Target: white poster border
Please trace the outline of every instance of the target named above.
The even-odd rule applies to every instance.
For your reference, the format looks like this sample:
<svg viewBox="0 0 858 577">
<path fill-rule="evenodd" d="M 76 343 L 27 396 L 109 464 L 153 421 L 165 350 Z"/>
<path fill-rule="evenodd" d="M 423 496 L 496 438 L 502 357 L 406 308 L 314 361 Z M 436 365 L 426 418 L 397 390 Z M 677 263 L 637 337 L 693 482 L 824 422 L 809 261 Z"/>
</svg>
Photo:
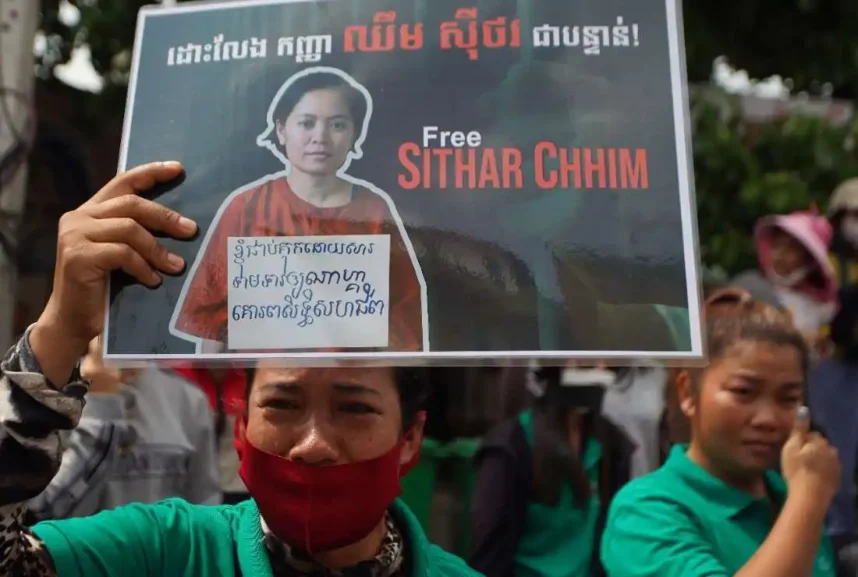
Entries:
<svg viewBox="0 0 858 577">
<path fill-rule="evenodd" d="M 110 295 L 109 284 L 105 301 L 104 360 L 115 365 L 136 366 L 151 361 L 251 364 L 268 359 L 282 360 L 287 364 L 310 366 L 335 364 L 339 361 L 356 362 L 361 365 L 370 364 L 478 364 L 501 360 L 524 364 L 529 360 L 600 359 L 612 364 L 638 364 L 642 362 L 660 361 L 679 366 L 699 366 L 706 363 L 705 340 L 702 321 L 702 272 L 700 267 L 692 150 L 690 116 L 681 7 L 678 0 L 664 0 L 666 10 L 673 114 L 676 144 L 676 157 L 691 347 L 690 351 L 606 351 L 590 350 L 568 351 L 434 351 L 428 349 L 428 317 L 425 282 L 421 269 L 417 267 L 423 299 L 423 326 L 425 350 L 413 352 L 319 352 L 132 354 L 112 354 L 108 352 Z M 141 46 L 147 18 L 160 16 L 226 9 L 336 0 L 207 0 L 168 7 L 148 6 L 141 8 L 137 20 L 125 115 L 120 146 L 118 174 L 127 170 L 128 141 L 131 127 Z M 409 241 L 408 248 L 412 258 L 417 258 Z"/>
</svg>

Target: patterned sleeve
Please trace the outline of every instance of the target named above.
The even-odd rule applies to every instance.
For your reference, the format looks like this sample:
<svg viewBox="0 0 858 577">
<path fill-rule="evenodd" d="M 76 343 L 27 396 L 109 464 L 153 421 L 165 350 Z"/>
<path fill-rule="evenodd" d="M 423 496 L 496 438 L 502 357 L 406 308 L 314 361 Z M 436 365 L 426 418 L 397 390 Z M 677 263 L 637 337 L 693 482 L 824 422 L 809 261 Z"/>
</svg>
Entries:
<svg viewBox="0 0 858 577">
<path fill-rule="evenodd" d="M 76 426 L 80 418 L 88 385 L 84 380 L 74 380 L 60 389 L 55 387 L 45 378 L 30 346 L 28 332 L 10 349 L 0 365 L 0 577 L 53 577 L 57 575 L 50 557 L 42 543 L 23 523 L 27 501 L 42 493 L 59 469 L 64 447 L 64 439 Z"/>
</svg>

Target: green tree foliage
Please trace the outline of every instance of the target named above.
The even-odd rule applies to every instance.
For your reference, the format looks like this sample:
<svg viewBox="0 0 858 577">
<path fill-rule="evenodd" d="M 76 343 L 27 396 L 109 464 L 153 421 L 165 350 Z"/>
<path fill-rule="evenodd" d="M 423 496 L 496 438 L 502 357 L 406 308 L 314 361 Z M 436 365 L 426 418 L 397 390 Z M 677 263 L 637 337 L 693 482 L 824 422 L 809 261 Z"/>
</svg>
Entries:
<svg viewBox="0 0 858 577">
<path fill-rule="evenodd" d="M 775 74 L 790 79 L 796 91 L 818 92 L 824 83 L 832 83 L 834 97 L 853 99 L 858 96 L 858 23 L 858 2 L 847 0 L 684 0 L 684 12 L 689 78 L 696 83 L 709 78 L 711 61 L 722 55 L 736 68 L 746 70 L 752 78 L 766 78 Z"/>
<path fill-rule="evenodd" d="M 738 102 L 724 94 L 719 102 L 698 93 L 692 100 L 693 140 L 698 219 L 703 259 L 706 264 L 720 266 L 733 274 L 754 265 L 755 261 L 751 232 L 757 219 L 763 216 L 810 208 L 813 204 L 825 212 L 828 198 L 835 187 L 844 179 L 858 175 L 858 156 L 855 149 L 858 136 L 858 121 L 837 127 L 820 118 L 796 115 L 763 125 L 748 126 L 740 117 Z"/>
<path fill-rule="evenodd" d="M 130 53 L 134 38 L 137 13 L 142 6 L 152 4 L 153 0 L 68 0 L 80 11 L 80 19 L 72 26 L 65 25 L 59 18 L 60 0 L 42 0 L 42 19 L 41 28 L 47 39 L 46 53 L 39 60 L 40 74 L 46 78 L 54 66 L 69 61 L 73 47 L 83 44 L 89 45 L 93 68 L 109 82 L 122 84 L 130 64 Z"/>
</svg>

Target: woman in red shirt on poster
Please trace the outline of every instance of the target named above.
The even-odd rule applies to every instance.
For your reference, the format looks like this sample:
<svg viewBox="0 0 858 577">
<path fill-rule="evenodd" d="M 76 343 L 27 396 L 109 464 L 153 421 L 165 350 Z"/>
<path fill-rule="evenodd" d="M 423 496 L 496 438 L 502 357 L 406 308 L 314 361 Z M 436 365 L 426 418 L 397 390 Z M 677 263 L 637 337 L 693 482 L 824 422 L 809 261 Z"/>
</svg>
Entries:
<svg viewBox="0 0 858 577">
<path fill-rule="evenodd" d="M 228 323 L 228 237 L 275 237 L 335 235 L 390 235 L 389 351 L 422 351 L 428 348 L 425 285 L 420 267 L 393 203 L 385 194 L 362 185 L 344 174 L 350 161 L 362 155 L 361 147 L 371 115 L 371 98 L 365 88 L 338 69 L 317 67 L 300 72 L 289 79 L 275 97 L 269 112 L 269 129 L 258 141 L 288 166 L 288 172 L 280 173 L 231 194 L 223 204 L 214 219 L 182 292 L 171 322 L 171 332 L 181 338 L 197 342 L 197 353 L 217 353 L 226 350 Z"/>
</svg>

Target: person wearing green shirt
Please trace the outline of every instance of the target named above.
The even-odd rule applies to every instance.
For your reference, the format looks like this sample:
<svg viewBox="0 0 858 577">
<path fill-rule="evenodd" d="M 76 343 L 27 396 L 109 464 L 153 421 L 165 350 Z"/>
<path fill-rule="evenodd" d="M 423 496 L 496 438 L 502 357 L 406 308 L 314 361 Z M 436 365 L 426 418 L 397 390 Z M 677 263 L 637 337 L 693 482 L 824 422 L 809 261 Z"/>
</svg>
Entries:
<svg viewBox="0 0 858 577">
<path fill-rule="evenodd" d="M 598 552 L 599 541 L 611 498 L 630 478 L 631 458 L 636 448 L 625 433 L 600 413 L 605 389 L 617 382 L 617 371 L 598 367 L 543 367 L 531 372 L 534 391 L 538 396 L 534 407 L 495 427 L 485 437 L 474 461 L 478 472 L 471 502 L 471 553 L 468 564 L 488 577 L 596 577 L 602 575 Z"/>
<path fill-rule="evenodd" d="M 159 285 L 161 273 L 181 274 L 185 263 L 158 243 L 153 232 L 185 240 L 196 233 L 196 224 L 136 194 L 182 174 L 179 163 L 154 163 L 120 174 L 83 206 L 61 218 L 53 293 L 41 317 L 9 351 L 0 365 L 0 577 L 294 577 L 324 575 L 331 577 L 475 577 L 463 561 L 429 544 L 412 512 L 398 499 L 401 478 L 418 457 L 426 414 L 420 409 L 428 391 L 425 368 L 285 368 L 261 364 L 247 371 L 247 400 L 234 434 L 241 475 L 252 498 L 236 506 L 198 506 L 176 498 L 152 505 L 127 505 L 89 517 L 25 525 L 26 501 L 43 491 L 60 466 L 63 438 L 79 421 L 88 386 L 76 366 L 91 340 L 102 333 L 107 276 L 120 268 L 146 285 Z"/>
<path fill-rule="evenodd" d="M 823 530 L 826 512 L 839 484 L 840 463 L 836 452 L 820 434 L 811 431 L 803 392 L 809 357 L 807 344 L 787 314 L 738 292 L 734 303 L 706 309 L 709 363 L 706 369 L 683 371 L 677 381 L 680 407 L 691 424 L 691 437 L 688 446 L 674 446 L 666 463 L 659 470 L 634 480 L 621 490 L 612 503 L 600 555 L 609 577 L 835 577 L 837 569 L 832 547 Z"/>
</svg>

